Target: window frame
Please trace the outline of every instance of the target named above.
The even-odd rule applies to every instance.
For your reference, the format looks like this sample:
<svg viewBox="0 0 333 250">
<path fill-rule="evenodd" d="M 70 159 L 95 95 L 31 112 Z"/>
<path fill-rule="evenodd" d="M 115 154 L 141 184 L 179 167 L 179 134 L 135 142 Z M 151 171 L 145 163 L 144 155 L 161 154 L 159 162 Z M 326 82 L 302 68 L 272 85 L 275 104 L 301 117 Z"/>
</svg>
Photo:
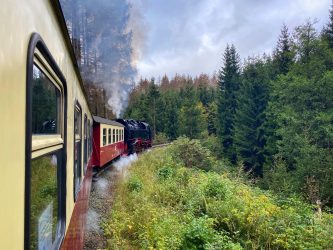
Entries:
<svg viewBox="0 0 333 250">
<path fill-rule="evenodd" d="M 66 149 L 67 143 L 67 83 L 64 76 L 40 35 L 34 32 L 30 39 L 27 53 L 26 76 L 26 113 L 25 136 L 25 173 L 24 226 L 24 249 L 30 249 L 30 243 L 31 225 L 30 221 L 31 207 L 31 174 L 32 160 L 51 153 L 55 153 L 60 151 L 61 157 L 60 167 L 57 167 L 57 186 L 58 208 L 58 219 L 56 227 L 56 233 L 54 241 L 52 243 L 52 248 L 59 248 L 65 236 L 66 220 L 66 185 L 67 153 Z M 33 68 L 35 64 L 41 71 L 60 91 L 61 97 L 59 114 L 59 134 L 53 135 L 32 135 L 32 124 L 33 76 Z"/>
</svg>

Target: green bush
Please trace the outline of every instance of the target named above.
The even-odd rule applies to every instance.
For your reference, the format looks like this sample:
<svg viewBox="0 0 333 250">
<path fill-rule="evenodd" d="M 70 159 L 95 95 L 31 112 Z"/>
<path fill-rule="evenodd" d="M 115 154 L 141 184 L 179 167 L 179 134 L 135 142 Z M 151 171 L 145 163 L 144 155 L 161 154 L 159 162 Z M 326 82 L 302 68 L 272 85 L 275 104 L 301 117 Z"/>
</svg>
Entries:
<svg viewBox="0 0 333 250">
<path fill-rule="evenodd" d="M 174 170 L 170 167 L 167 166 L 163 167 L 159 169 L 158 169 L 157 173 L 158 177 L 160 180 L 164 180 L 168 179 L 174 174 Z"/>
<path fill-rule="evenodd" d="M 207 171 L 212 169 L 216 164 L 216 160 L 212 156 L 209 150 L 201 145 L 199 140 L 194 140 L 196 139 L 191 140 L 185 137 L 179 137 L 173 144 L 171 149 L 171 153 L 174 158 L 179 161 L 183 163 L 185 167 L 192 168 L 198 168 Z"/>
<path fill-rule="evenodd" d="M 154 145 L 165 144 L 169 142 L 169 139 L 165 133 L 159 132 L 161 133 L 157 133 L 154 138 L 153 141 L 153 143 Z"/>
<path fill-rule="evenodd" d="M 210 243 L 213 241 L 216 234 L 215 230 L 213 228 L 214 221 L 212 218 L 204 217 L 200 217 L 195 219 L 188 225 L 184 234 L 184 238 L 182 244 L 181 249 L 187 250 L 188 249 L 205 249 L 206 244 Z"/>
<path fill-rule="evenodd" d="M 136 191 L 138 192 L 142 190 L 142 187 L 143 185 L 141 180 L 134 176 L 130 178 L 127 185 L 128 185 L 128 188 L 130 192 Z"/>
</svg>

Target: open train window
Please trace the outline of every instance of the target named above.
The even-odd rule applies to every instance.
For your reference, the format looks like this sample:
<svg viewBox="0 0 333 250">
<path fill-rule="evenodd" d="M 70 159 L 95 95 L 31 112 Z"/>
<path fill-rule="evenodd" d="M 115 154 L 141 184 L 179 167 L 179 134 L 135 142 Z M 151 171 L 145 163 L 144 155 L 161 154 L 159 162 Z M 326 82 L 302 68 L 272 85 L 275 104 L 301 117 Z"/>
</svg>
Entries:
<svg viewBox="0 0 333 250">
<path fill-rule="evenodd" d="M 82 152 L 82 134 L 81 129 L 82 131 L 82 112 L 81 107 L 78 102 L 77 102 L 74 109 L 74 181 L 73 179 L 74 185 L 73 184 L 74 191 L 73 189 L 74 195 L 74 201 L 76 201 L 78 193 L 79 193 L 82 175 L 81 171 L 82 167 L 81 165 L 82 157 L 81 150 Z"/>
<path fill-rule="evenodd" d="M 111 135 L 111 130 L 109 127 L 108 132 L 108 144 L 111 144 L 111 139 L 112 133 Z"/>
<path fill-rule="evenodd" d="M 25 249 L 55 249 L 59 247 L 64 236 L 65 226 L 66 198 L 65 200 L 66 182 L 66 124 L 65 120 L 67 116 L 66 93 L 66 83 L 62 74 L 39 35 L 34 34 L 30 40 L 28 54 L 26 100 L 26 153 L 25 194 Z"/>
</svg>

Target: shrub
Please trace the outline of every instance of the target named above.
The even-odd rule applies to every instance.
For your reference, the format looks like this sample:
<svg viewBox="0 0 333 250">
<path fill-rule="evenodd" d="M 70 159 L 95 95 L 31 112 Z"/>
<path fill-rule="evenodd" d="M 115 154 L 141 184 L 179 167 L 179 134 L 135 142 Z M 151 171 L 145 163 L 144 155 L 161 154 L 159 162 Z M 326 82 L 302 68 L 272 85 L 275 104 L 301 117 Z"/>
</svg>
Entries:
<svg viewBox="0 0 333 250">
<path fill-rule="evenodd" d="M 216 233 L 214 229 L 213 228 L 214 221 L 212 218 L 204 217 L 201 217 L 194 219 L 188 226 L 185 232 L 184 237 L 181 248 L 182 249 L 186 250 L 191 249 L 205 249 L 205 245 L 212 242 Z"/>
<path fill-rule="evenodd" d="M 219 178 L 215 175 L 211 175 L 213 176 L 210 176 L 205 187 L 205 193 L 207 196 L 216 198 L 222 200 L 226 198 L 228 194 L 228 190 L 224 182 Z"/>
<path fill-rule="evenodd" d="M 153 140 L 153 144 L 155 145 L 164 144 L 169 142 L 169 140 L 166 134 L 164 133 L 160 133 L 162 132 L 158 133 L 157 133 L 154 138 Z"/>
<path fill-rule="evenodd" d="M 173 157 L 177 160 L 182 162 L 186 167 L 191 168 L 198 168 L 207 171 L 212 169 L 216 165 L 216 161 L 211 155 L 210 151 L 206 148 L 201 145 L 199 140 L 190 140 L 185 137 L 179 137 L 173 144 L 171 148 L 171 153 Z"/>
<path fill-rule="evenodd" d="M 158 168 L 157 175 L 160 180 L 164 180 L 168 179 L 174 174 L 174 170 L 170 167 L 167 166 L 163 167 L 159 169 Z"/>
<path fill-rule="evenodd" d="M 138 178 L 134 176 L 130 178 L 127 185 L 130 192 L 136 191 L 137 192 L 141 191 L 143 186 L 142 181 Z"/>
</svg>

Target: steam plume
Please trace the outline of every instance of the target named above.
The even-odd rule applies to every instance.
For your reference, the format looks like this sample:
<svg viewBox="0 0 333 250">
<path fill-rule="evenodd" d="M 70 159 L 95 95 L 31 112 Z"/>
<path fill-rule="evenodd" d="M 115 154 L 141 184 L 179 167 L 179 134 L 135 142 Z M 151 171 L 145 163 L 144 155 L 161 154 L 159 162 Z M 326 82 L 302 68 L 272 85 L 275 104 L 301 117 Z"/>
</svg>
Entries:
<svg viewBox="0 0 333 250">
<path fill-rule="evenodd" d="M 146 27 L 142 13 L 142 1 L 132 0 L 80 0 L 61 0 L 62 5 L 68 28 L 70 32 L 74 49 L 77 55 L 82 74 L 85 81 L 104 88 L 108 102 L 116 116 L 119 117 L 126 106 L 128 101 L 128 94 L 134 84 L 137 74 L 136 65 L 141 56 L 145 44 L 146 32 Z"/>
</svg>

